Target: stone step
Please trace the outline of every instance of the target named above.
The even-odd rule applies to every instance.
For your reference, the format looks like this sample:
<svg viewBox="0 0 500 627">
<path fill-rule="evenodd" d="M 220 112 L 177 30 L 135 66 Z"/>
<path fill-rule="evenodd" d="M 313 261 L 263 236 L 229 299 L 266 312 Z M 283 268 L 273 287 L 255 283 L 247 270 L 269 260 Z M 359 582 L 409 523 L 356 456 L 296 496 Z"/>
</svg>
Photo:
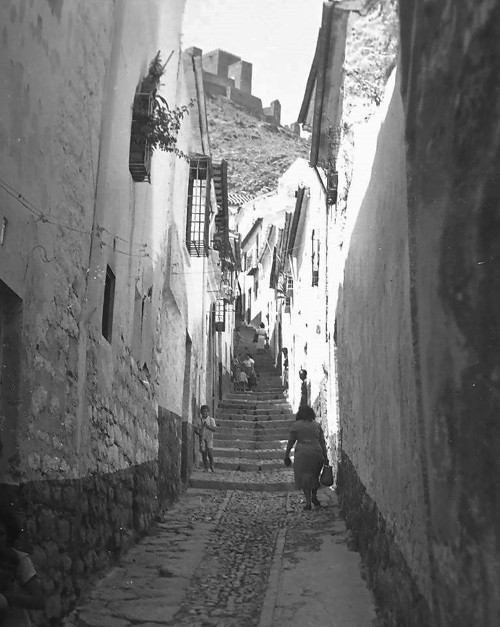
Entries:
<svg viewBox="0 0 500 627">
<path fill-rule="evenodd" d="M 281 437 L 268 437 L 257 439 L 247 436 L 243 436 L 239 438 L 234 436 L 224 436 L 215 440 L 214 445 L 215 447 L 227 449 L 228 448 L 235 448 L 243 451 L 247 449 L 254 450 L 256 445 L 263 445 L 259 449 L 264 449 L 268 450 L 285 448 L 288 440 L 288 435 L 282 434 Z"/>
<path fill-rule="evenodd" d="M 272 393 L 283 393 L 284 389 L 280 381 L 275 381 L 264 379 L 264 381 L 262 377 L 257 377 L 258 381 L 257 386 L 254 390 L 254 393 L 260 394 L 261 393 L 271 394 Z M 242 390 L 242 392 L 248 391 L 250 390 Z"/>
<path fill-rule="evenodd" d="M 232 438 L 236 440 L 263 441 L 288 439 L 290 428 L 284 428 L 280 430 L 275 429 L 268 431 L 259 430 L 255 431 L 247 430 L 223 431 L 217 431 L 214 436 L 214 440 L 226 441 Z"/>
<path fill-rule="evenodd" d="M 278 424 L 289 423 L 293 422 L 295 420 L 294 415 L 290 413 L 265 415 L 249 414 L 239 414 L 234 412 L 226 414 L 218 414 L 216 418 L 216 423 L 226 424 L 233 423 L 248 423 L 246 427 L 250 427 L 253 425 L 260 424 L 264 427 L 268 422 L 271 426 L 274 423 Z"/>
<path fill-rule="evenodd" d="M 277 425 L 269 428 L 259 427 L 252 428 L 251 426 L 247 427 L 239 426 L 232 427 L 224 425 L 217 429 L 215 437 L 219 435 L 224 435 L 231 436 L 229 435 L 255 437 L 266 434 L 278 437 L 278 434 L 284 433 L 288 434 L 293 423 L 294 422 L 282 421 L 281 426 Z M 247 422 L 248 425 L 257 424 L 255 423 Z"/>
<path fill-rule="evenodd" d="M 280 492 L 294 491 L 293 473 L 290 469 L 284 468 L 267 472 L 258 471 L 252 472 L 231 471 L 216 468 L 215 474 L 197 470 L 192 473 L 189 482 L 190 486 L 195 488 L 216 490 L 221 491 L 230 490 L 253 491 Z"/>
<path fill-rule="evenodd" d="M 235 405 L 231 407 L 219 407 L 216 412 L 216 417 L 223 416 L 242 415 L 251 416 L 253 418 L 261 416 L 270 416 L 293 415 L 292 409 L 288 406 L 280 406 L 282 407 L 256 409 L 251 406 L 241 405 Z"/>
<path fill-rule="evenodd" d="M 283 461 L 278 459 L 264 460 L 260 460 L 245 458 L 214 458 L 214 463 L 215 467 L 224 470 L 229 470 L 245 472 L 254 472 L 259 471 L 266 472 L 279 469 L 283 466 Z"/>
<path fill-rule="evenodd" d="M 217 432 L 227 432 L 228 429 L 232 431 L 237 430 L 260 431 L 270 431 L 274 429 L 290 429 L 294 421 L 292 416 L 288 419 L 282 418 L 284 419 L 272 420 L 243 420 L 234 418 L 226 420 L 221 419 L 217 419 L 216 423 L 218 428 Z"/>
<path fill-rule="evenodd" d="M 256 373 L 259 379 L 269 380 L 278 382 L 276 383 L 282 386 L 281 376 L 274 371 L 256 365 L 255 370 L 256 368 Z"/>
<path fill-rule="evenodd" d="M 245 440 L 257 442 L 262 441 L 269 441 L 273 439 L 279 441 L 288 439 L 289 433 L 289 429 L 285 429 L 281 430 L 275 430 L 264 432 L 240 431 L 233 431 L 217 432 L 215 439 L 222 442 L 225 442 L 232 439 L 237 440 Z"/>
<path fill-rule="evenodd" d="M 255 404 L 263 407 L 268 406 L 284 404 L 288 403 L 287 399 L 282 395 L 269 393 L 245 392 L 234 392 L 227 395 L 224 400 L 219 403 L 219 406 L 231 405 L 238 404 L 242 402 L 246 402 L 249 404 Z"/>
<path fill-rule="evenodd" d="M 239 458 L 254 459 L 277 459 L 283 461 L 285 448 L 269 448 L 258 450 L 253 450 L 233 448 L 225 448 L 215 447 L 213 452 L 216 458 L 231 458 L 235 459 Z"/>
<path fill-rule="evenodd" d="M 259 416 L 249 416 L 234 414 L 231 416 L 218 416 L 216 419 L 217 426 L 221 427 L 254 429 L 277 428 L 290 428 L 291 425 L 295 420 L 293 415 L 281 415 L 265 417 Z"/>
<path fill-rule="evenodd" d="M 218 448 L 238 448 L 242 450 L 266 450 L 270 448 L 274 449 L 281 448 L 286 449 L 287 438 L 279 439 L 264 439 L 260 440 L 238 439 L 232 437 L 227 439 L 222 438 L 218 440 L 215 438 L 214 446 Z"/>
<path fill-rule="evenodd" d="M 249 414 L 232 412 L 218 412 L 216 418 L 216 423 L 226 424 L 238 422 L 244 423 L 248 423 L 248 427 L 255 424 L 270 425 L 274 423 L 279 424 L 285 422 L 294 422 L 294 415 L 290 412 L 282 413 L 256 414 Z"/>
<path fill-rule="evenodd" d="M 264 375 L 257 375 L 258 385 L 258 390 L 262 390 L 271 391 L 269 390 L 278 391 L 284 391 L 284 386 L 283 386 L 279 377 L 275 378 L 270 378 Z"/>
</svg>

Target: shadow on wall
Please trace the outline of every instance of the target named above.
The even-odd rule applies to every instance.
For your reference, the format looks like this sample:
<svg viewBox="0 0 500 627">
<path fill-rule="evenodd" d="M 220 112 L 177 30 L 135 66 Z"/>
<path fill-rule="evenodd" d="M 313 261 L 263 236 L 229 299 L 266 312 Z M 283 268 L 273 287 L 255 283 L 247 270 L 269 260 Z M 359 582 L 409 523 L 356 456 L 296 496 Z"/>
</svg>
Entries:
<svg viewBox="0 0 500 627">
<path fill-rule="evenodd" d="M 328 452 L 328 456 L 334 472 L 334 478 L 336 483 L 337 470 L 339 461 L 340 449 L 339 443 L 340 441 L 339 434 L 335 431 L 329 428 L 327 407 L 328 397 L 327 393 L 329 378 L 325 375 L 320 383 L 320 391 L 316 398 L 311 402 L 311 406 L 314 410 L 316 414 L 316 419 L 323 429 L 325 436 Z"/>
</svg>

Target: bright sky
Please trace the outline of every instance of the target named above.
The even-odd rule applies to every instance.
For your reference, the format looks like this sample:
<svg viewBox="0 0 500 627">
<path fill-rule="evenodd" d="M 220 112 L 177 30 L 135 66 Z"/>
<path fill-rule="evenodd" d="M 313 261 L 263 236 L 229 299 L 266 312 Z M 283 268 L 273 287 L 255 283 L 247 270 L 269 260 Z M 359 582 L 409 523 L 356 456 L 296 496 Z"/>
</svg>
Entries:
<svg viewBox="0 0 500 627">
<path fill-rule="evenodd" d="M 261 98 L 265 108 L 273 100 L 278 98 L 282 107 L 282 123 L 289 124 L 297 119 L 314 53 L 321 20 L 322 0 L 252 0 L 245 2 L 241 0 L 187 0 L 184 21 L 183 49 L 195 45 L 205 52 L 220 48 L 232 53 L 253 64 L 252 94 Z"/>
</svg>

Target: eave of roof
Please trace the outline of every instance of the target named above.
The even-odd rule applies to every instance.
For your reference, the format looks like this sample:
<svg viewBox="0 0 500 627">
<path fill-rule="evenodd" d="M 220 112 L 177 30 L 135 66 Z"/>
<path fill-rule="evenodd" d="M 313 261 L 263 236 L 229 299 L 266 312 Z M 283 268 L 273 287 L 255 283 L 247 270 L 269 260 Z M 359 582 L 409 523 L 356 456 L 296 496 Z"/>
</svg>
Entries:
<svg viewBox="0 0 500 627">
<path fill-rule="evenodd" d="M 258 218 L 254 224 L 252 226 L 247 234 L 243 240 L 241 246 L 243 249 L 250 239 L 256 232 L 259 227 L 261 227 L 263 220 L 263 218 Z"/>
</svg>

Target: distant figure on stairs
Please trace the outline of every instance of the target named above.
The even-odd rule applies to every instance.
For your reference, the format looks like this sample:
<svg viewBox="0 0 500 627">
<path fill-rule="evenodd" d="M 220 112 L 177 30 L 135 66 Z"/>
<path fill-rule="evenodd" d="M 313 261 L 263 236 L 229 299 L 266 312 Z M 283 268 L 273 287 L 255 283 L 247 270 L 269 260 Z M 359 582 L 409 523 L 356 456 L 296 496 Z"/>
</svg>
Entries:
<svg viewBox="0 0 500 627">
<path fill-rule="evenodd" d="M 256 349 L 258 353 L 260 352 L 264 352 L 266 348 L 268 337 L 267 331 L 266 331 L 264 322 L 261 322 L 256 332 L 257 340 L 257 345 Z"/>
<path fill-rule="evenodd" d="M 302 381 L 301 386 L 301 395 L 300 400 L 299 407 L 310 406 L 310 383 L 307 379 L 307 371 L 302 368 L 299 372 L 299 377 Z"/>
<path fill-rule="evenodd" d="M 283 387 L 286 389 L 288 388 L 288 349 L 284 347 L 283 349 L 282 347 L 282 357 L 281 372 L 282 370 L 281 378 Z"/>
<path fill-rule="evenodd" d="M 246 374 L 248 378 L 248 386 L 249 390 L 253 389 L 257 384 L 257 380 L 255 368 L 255 363 L 253 359 L 248 352 L 242 362 L 242 365 Z"/>
<path fill-rule="evenodd" d="M 236 391 L 243 391 L 248 389 L 248 377 L 244 370 L 243 371 L 243 366 L 238 357 L 235 357 L 232 364 L 232 370 L 234 389 Z"/>
<path fill-rule="evenodd" d="M 200 440 L 200 454 L 201 452 L 205 472 L 208 472 L 209 467 L 212 473 L 214 472 L 213 461 L 213 453 L 214 433 L 217 429 L 215 419 L 209 416 L 209 409 L 208 405 L 203 405 L 200 407 L 201 421 L 201 426 L 194 429 L 198 435 Z"/>
</svg>

